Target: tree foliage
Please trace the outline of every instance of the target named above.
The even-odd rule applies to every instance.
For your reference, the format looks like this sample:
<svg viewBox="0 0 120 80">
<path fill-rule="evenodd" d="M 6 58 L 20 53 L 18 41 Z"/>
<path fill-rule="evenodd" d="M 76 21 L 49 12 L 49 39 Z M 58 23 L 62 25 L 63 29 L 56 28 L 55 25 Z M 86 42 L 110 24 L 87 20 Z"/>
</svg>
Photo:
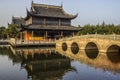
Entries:
<svg viewBox="0 0 120 80">
<path fill-rule="evenodd" d="M 82 35 L 89 34 L 97 34 L 95 33 L 100 34 L 114 34 L 112 33 L 116 34 L 120 34 L 120 25 L 109 24 L 105 24 L 105 23 L 104 21 L 101 25 L 97 24 L 98 25 L 89 25 L 91 24 L 84 25 L 84 26 L 81 31 L 78 32 L 78 35 L 84 34 Z"/>
<path fill-rule="evenodd" d="M 10 24 L 7 29 L 5 26 L 1 26 L 0 29 L 0 39 L 6 39 L 8 36 L 9 34 L 9 37 L 14 38 L 18 35 L 18 33 L 16 29 L 17 28 L 21 27 L 20 26 L 15 24 Z"/>
<path fill-rule="evenodd" d="M 16 29 L 20 27 L 19 25 L 14 24 L 10 24 L 8 27 L 8 32 L 10 37 L 16 37 L 18 32 L 17 31 Z"/>
<path fill-rule="evenodd" d="M 7 29 L 3 26 L 1 26 L 0 29 L 0 39 L 2 39 L 6 38 L 6 33 L 4 31 Z"/>
</svg>

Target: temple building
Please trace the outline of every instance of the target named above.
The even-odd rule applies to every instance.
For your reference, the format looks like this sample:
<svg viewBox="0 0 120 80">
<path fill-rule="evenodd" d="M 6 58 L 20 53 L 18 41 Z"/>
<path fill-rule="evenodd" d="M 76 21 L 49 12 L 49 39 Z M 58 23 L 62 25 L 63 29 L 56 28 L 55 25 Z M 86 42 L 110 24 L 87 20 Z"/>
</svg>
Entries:
<svg viewBox="0 0 120 80">
<path fill-rule="evenodd" d="M 35 40 L 33 41 L 41 40 L 39 41 L 46 40 L 51 40 L 58 39 L 64 37 L 68 37 L 76 35 L 79 30 L 81 29 L 80 27 L 76 27 L 71 25 L 71 20 L 75 19 L 78 15 L 79 14 L 73 15 L 69 14 L 65 12 L 62 5 L 61 6 L 49 5 L 43 4 L 39 4 L 35 3 L 32 1 L 30 10 L 27 9 L 27 15 L 24 19 L 25 23 L 26 24 L 21 26 L 22 30 L 21 31 L 22 39 L 27 40 Z"/>
<path fill-rule="evenodd" d="M 23 26 L 25 23 L 25 22 L 24 18 L 20 17 L 16 17 L 12 16 L 12 20 L 11 24 L 15 24 L 20 25 L 22 24 Z"/>
</svg>

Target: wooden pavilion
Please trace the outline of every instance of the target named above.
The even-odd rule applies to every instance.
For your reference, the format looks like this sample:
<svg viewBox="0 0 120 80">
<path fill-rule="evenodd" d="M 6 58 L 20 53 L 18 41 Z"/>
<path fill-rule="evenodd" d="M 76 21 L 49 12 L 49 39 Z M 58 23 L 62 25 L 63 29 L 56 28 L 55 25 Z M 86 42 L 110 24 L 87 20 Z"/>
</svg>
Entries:
<svg viewBox="0 0 120 80">
<path fill-rule="evenodd" d="M 71 20 L 75 19 L 78 15 L 79 14 L 73 15 L 69 14 L 65 12 L 62 5 L 61 6 L 49 5 L 44 4 L 40 4 L 34 3 L 32 0 L 30 11 L 27 8 L 27 15 L 24 20 L 25 20 L 25 25 L 22 25 L 21 28 L 22 28 L 21 31 L 21 36 L 22 34 L 21 38 L 24 40 L 31 40 L 35 41 L 40 40 L 38 41 L 47 40 L 51 40 L 58 39 L 63 37 L 67 37 L 76 35 L 77 32 L 81 29 L 80 27 L 76 27 L 71 25 Z"/>
</svg>

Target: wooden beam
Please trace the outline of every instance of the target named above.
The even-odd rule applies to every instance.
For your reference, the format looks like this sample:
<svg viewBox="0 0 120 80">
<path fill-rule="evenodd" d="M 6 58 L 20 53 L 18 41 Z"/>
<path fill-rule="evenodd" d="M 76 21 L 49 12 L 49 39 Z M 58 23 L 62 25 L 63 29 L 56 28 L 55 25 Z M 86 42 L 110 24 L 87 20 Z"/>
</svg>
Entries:
<svg viewBox="0 0 120 80">
<path fill-rule="evenodd" d="M 45 33 L 46 38 L 47 40 L 48 34 L 47 30 Z"/>
<path fill-rule="evenodd" d="M 20 39 L 22 42 L 22 32 L 20 32 Z"/>
<path fill-rule="evenodd" d="M 34 31 L 32 31 L 32 40 L 34 40 Z"/>
<path fill-rule="evenodd" d="M 59 19 L 59 26 L 61 26 L 61 19 Z"/>
<path fill-rule="evenodd" d="M 44 25 L 46 25 L 46 18 L 44 18 Z"/>
</svg>

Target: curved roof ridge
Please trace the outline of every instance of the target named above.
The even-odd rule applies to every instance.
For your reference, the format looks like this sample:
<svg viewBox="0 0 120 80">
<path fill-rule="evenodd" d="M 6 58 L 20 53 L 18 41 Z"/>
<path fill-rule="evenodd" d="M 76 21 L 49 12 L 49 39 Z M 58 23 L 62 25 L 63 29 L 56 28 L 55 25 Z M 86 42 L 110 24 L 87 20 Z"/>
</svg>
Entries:
<svg viewBox="0 0 120 80">
<path fill-rule="evenodd" d="M 12 16 L 13 19 L 24 19 L 24 18 L 20 16 L 21 17 L 18 17 Z"/>
<path fill-rule="evenodd" d="M 78 13 L 74 15 L 70 14 L 69 14 L 65 11 L 64 11 L 63 7 L 62 9 L 63 13 L 67 16 L 74 17 L 74 18 L 78 16 Z"/>
<path fill-rule="evenodd" d="M 33 16 L 44 17 L 49 17 L 60 18 L 73 19 L 77 17 L 78 15 L 79 14 L 73 15 L 68 13 L 63 9 L 63 5 L 61 2 L 61 6 L 57 6 L 53 5 L 42 4 L 34 3 L 32 2 L 30 11 L 27 10 L 27 17 L 25 19 L 29 18 L 29 16 Z"/>
<path fill-rule="evenodd" d="M 32 4 L 33 8 L 35 6 L 41 7 L 54 8 L 58 8 L 63 9 L 61 8 L 63 7 L 54 5 L 42 4 L 34 3 Z"/>
</svg>

